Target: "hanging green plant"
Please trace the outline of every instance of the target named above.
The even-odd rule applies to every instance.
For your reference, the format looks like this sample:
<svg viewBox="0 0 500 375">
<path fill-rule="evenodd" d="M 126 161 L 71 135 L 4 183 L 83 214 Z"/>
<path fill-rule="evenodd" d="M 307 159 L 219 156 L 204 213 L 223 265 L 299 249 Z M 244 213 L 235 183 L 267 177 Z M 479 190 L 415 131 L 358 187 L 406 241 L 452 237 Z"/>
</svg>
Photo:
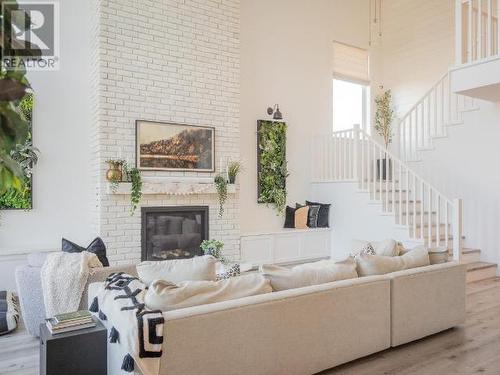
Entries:
<svg viewBox="0 0 500 375">
<path fill-rule="evenodd" d="M 258 145 L 258 203 L 272 204 L 279 215 L 283 215 L 286 204 L 286 179 L 289 175 L 287 168 L 286 151 L 286 135 L 287 125 L 283 122 L 268 121 L 260 120 L 258 123 L 257 141 Z"/>
<path fill-rule="evenodd" d="M 128 170 L 128 177 L 132 185 L 131 190 L 131 202 L 130 215 L 133 216 L 140 202 L 142 195 L 142 181 L 139 169 L 135 168 L 131 168 L 133 169 Z"/>
<path fill-rule="evenodd" d="M 22 173 L 22 180 L 23 184 L 22 189 L 16 189 L 12 187 L 3 192 L 0 191 L 0 209 L 24 209 L 28 210 L 32 208 L 32 181 L 33 167 L 37 164 L 40 152 L 37 148 L 33 146 L 32 137 L 32 122 L 31 124 L 33 105 L 33 93 L 28 92 L 16 106 L 16 110 L 29 124 L 29 129 L 27 139 L 22 143 L 16 144 L 14 148 L 10 151 L 10 157 L 16 162 L 21 169 Z"/>
<path fill-rule="evenodd" d="M 219 204 L 219 217 L 222 218 L 224 211 L 224 204 L 226 203 L 228 195 L 227 190 L 228 181 L 221 175 L 217 175 L 214 180 L 218 196 Z"/>
</svg>

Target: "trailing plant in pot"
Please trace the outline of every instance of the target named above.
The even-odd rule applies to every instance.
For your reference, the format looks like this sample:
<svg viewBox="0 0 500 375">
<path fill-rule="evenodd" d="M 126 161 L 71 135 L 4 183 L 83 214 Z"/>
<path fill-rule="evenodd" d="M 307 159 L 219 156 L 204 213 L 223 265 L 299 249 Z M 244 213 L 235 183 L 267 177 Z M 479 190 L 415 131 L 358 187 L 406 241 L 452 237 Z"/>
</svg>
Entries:
<svg viewBox="0 0 500 375">
<path fill-rule="evenodd" d="M 237 175 L 241 172 L 242 168 L 242 166 L 241 162 L 237 161 L 233 161 L 229 163 L 227 167 L 229 184 L 234 184 L 236 180 Z"/>
<path fill-rule="evenodd" d="M 392 125 L 394 118 L 394 112 L 392 108 L 392 95 L 391 90 L 386 90 L 384 93 L 376 97 L 375 102 L 376 106 L 375 121 L 375 129 L 378 135 L 383 139 L 386 152 L 383 159 L 379 159 L 377 162 L 377 172 L 379 180 L 387 180 L 391 179 L 392 164 L 391 160 L 387 158 L 387 153 L 389 146 L 392 142 L 393 130 Z"/>
<path fill-rule="evenodd" d="M 228 195 L 227 190 L 227 186 L 228 184 L 226 179 L 221 175 L 217 175 L 214 179 L 214 181 L 216 188 L 218 196 L 219 206 L 219 217 L 222 218 L 224 211 L 224 205 L 227 200 Z"/>
<path fill-rule="evenodd" d="M 200 247 L 203 251 L 205 255 L 210 255 L 214 257 L 219 260 L 222 264 L 226 264 L 230 262 L 222 253 L 222 250 L 225 244 L 221 241 L 216 240 L 212 239 L 213 240 L 205 240 L 201 243 Z"/>
<path fill-rule="evenodd" d="M 106 176 L 110 184 L 111 191 L 116 194 L 119 183 L 131 183 L 130 201 L 131 205 L 130 210 L 130 215 L 133 216 L 140 203 L 142 196 L 142 181 L 140 171 L 138 168 L 130 168 L 125 160 L 119 159 L 111 159 L 106 161 L 110 166 Z M 116 172 L 118 169 L 119 173 Z"/>
</svg>

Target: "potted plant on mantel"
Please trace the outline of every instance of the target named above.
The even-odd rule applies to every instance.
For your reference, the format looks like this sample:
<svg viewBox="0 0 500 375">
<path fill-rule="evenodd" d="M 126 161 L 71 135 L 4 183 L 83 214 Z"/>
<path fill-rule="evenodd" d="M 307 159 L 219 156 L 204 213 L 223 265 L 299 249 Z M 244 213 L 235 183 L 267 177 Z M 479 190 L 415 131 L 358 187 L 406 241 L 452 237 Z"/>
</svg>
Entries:
<svg viewBox="0 0 500 375">
<path fill-rule="evenodd" d="M 139 169 L 137 168 L 130 168 L 125 160 L 121 159 L 110 159 L 105 161 L 109 167 L 106 173 L 106 177 L 110 184 L 111 190 L 114 194 L 117 192 L 119 183 L 131 183 L 131 189 L 130 200 L 131 204 L 130 211 L 130 215 L 133 216 L 140 202 L 142 195 L 142 181 Z"/>
<path fill-rule="evenodd" d="M 228 182 L 230 184 L 235 184 L 237 175 L 241 172 L 242 168 L 242 166 L 241 162 L 237 161 L 232 161 L 228 164 L 227 168 Z"/>
<path fill-rule="evenodd" d="M 394 118 L 394 112 L 391 106 L 392 97 L 391 90 L 386 90 L 384 93 L 376 97 L 375 102 L 376 106 L 375 121 L 375 129 L 378 135 L 383 138 L 385 149 L 384 159 L 377 160 L 377 175 L 379 180 L 390 180 L 392 177 L 392 161 L 387 157 L 387 152 L 393 136 L 392 125 Z"/>
</svg>

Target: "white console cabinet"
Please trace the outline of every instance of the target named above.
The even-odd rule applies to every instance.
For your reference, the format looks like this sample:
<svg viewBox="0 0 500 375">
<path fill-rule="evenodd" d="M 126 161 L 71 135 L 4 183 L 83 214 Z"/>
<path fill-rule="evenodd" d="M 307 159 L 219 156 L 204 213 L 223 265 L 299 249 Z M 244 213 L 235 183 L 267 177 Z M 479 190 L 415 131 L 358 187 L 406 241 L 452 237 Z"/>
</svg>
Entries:
<svg viewBox="0 0 500 375">
<path fill-rule="evenodd" d="M 241 253 L 242 261 L 258 265 L 266 263 L 283 264 L 313 260 L 330 257 L 331 249 L 331 230 L 328 228 L 316 228 L 314 229 L 284 229 L 274 232 L 243 235 L 241 238 Z"/>
</svg>

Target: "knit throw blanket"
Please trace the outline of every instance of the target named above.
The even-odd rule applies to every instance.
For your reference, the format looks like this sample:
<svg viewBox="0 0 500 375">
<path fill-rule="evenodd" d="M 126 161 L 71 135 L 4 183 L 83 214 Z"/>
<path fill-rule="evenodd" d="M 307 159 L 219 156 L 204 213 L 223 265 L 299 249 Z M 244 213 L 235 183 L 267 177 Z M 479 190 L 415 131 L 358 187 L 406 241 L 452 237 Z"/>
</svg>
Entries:
<svg viewBox="0 0 500 375">
<path fill-rule="evenodd" d="M 49 318 L 62 313 L 72 312 L 78 310 L 83 292 L 86 285 L 91 268 L 103 267 L 95 254 L 85 251 L 78 253 L 55 252 L 48 255 L 41 269 L 41 279 L 46 315 Z"/>
<path fill-rule="evenodd" d="M 90 311 L 96 314 L 99 318 L 108 328 L 110 343 L 120 345 L 124 356 L 121 369 L 127 372 L 135 371 L 135 366 L 145 375 L 158 375 L 162 353 L 164 319 L 161 311 L 152 311 L 145 308 L 144 297 L 147 287 L 138 278 L 122 273 L 114 273 L 107 278 L 103 286 L 98 292 L 91 305 Z"/>
</svg>

